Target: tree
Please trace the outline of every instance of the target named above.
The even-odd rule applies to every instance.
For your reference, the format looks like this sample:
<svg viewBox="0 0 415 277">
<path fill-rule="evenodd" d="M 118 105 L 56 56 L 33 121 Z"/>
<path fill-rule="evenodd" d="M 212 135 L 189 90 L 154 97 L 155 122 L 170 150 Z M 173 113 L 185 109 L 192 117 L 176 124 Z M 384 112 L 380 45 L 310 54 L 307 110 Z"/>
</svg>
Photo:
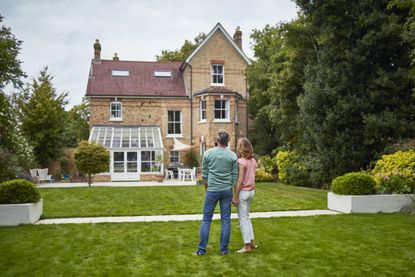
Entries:
<svg viewBox="0 0 415 277">
<path fill-rule="evenodd" d="M 16 39 L 16 37 L 12 34 L 11 29 L 1 24 L 0 35 L 0 182 L 11 179 L 22 177 L 34 163 L 33 152 L 26 139 L 22 133 L 20 123 L 17 119 L 17 112 L 13 107 L 10 100 L 2 90 L 10 83 L 17 88 L 22 85 L 21 78 L 26 77 L 21 68 L 21 62 L 17 57 L 21 48 L 22 41 Z M 3 22 L 3 18 L 0 14 L 0 23 Z"/>
<path fill-rule="evenodd" d="M 90 187 L 92 182 L 91 175 L 94 174 L 101 173 L 107 171 L 109 166 L 110 158 L 108 151 L 101 145 L 95 144 L 90 144 L 86 141 L 82 141 L 75 151 L 75 159 L 78 170 L 88 175 L 88 184 Z"/>
<path fill-rule="evenodd" d="M 5 26 L 6 25 L 1 24 L 0 35 L 0 90 L 4 89 L 7 84 L 12 83 L 14 87 L 22 87 L 22 82 L 21 78 L 26 76 L 25 75 L 21 68 L 21 61 L 17 57 L 21 49 L 22 40 L 17 40 L 12 33 L 10 28 Z M 3 23 L 3 18 L 0 14 L 0 23 Z"/>
<path fill-rule="evenodd" d="M 179 61 L 181 62 L 185 60 L 187 56 L 191 54 L 196 47 L 206 38 L 206 34 L 202 33 L 200 33 L 194 38 L 194 42 L 188 41 L 190 40 L 185 40 L 184 44 L 182 45 L 180 49 L 172 50 L 163 50 L 161 51 L 161 55 L 156 55 L 156 60 L 159 61 Z"/>
<path fill-rule="evenodd" d="M 76 105 L 70 110 L 66 114 L 67 119 L 66 121 L 65 140 L 64 145 L 68 147 L 76 147 L 81 140 L 87 140 L 89 136 L 89 123 L 88 125 L 89 117 L 89 105 L 88 101 L 85 97 L 80 105 Z"/>
<path fill-rule="evenodd" d="M 21 93 L 19 103 L 21 110 L 21 114 L 22 130 L 28 139 L 29 143 L 33 146 L 35 156 L 40 165 L 46 167 L 51 161 L 55 160 L 61 156 L 62 148 L 64 146 L 65 138 L 66 115 L 64 107 L 67 103 L 66 101 L 67 93 L 57 95 L 56 90 L 52 84 L 53 77 L 48 74 L 47 67 L 41 70 L 38 78 L 33 80 L 32 84 Z"/>
<path fill-rule="evenodd" d="M 405 13 L 386 9 L 388 1 L 371 0 L 357 1 L 322 1 L 298 0 L 297 3 L 305 17 L 315 44 L 317 63 L 306 65 L 304 88 L 304 93 L 298 97 L 299 113 L 299 122 L 298 129 L 301 133 L 303 153 L 314 153 L 320 164 L 324 182 L 329 182 L 333 177 L 364 168 L 381 153 L 386 145 L 402 137 L 413 137 L 415 133 L 414 118 L 415 100 L 412 94 L 413 84 L 410 73 L 410 61 L 411 45 L 403 39 L 403 23 L 406 19 Z"/>
</svg>

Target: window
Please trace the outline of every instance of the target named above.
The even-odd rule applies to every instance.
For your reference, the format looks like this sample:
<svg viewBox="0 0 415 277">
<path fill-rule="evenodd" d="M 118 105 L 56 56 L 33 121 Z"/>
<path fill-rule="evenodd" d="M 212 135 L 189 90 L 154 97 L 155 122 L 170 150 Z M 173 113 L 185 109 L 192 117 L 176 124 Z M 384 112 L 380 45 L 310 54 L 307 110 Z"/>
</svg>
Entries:
<svg viewBox="0 0 415 277">
<path fill-rule="evenodd" d="M 128 77 L 129 75 L 129 70 L 112 70 L 112 76 L 117 77 Z"/>
<path fill-rule="evenodd" d="M 215 100 L 214 103 L 214 119 L 217 120 L 229 121 L 230 120 L 229 113 L 230 108 L 229 107 L 229 100 L 221 99 L 219 100 Z"/>
<path fill-rule="evenodd" d="M 168 111 L 168 127 L 167 134 L 170 135 L 180 135 L 182 134 L 181 129 L 181 111 Z"/>
<path fill-rule="evenodd" d="M 157 77 L 171 77 L 171 71 L 154 71 L 154 76 Z"/>
<path fill-rule="evenodd" d="M 223 85 L 224 83 L 224 65 L 216 64 L 212 64 L 212 84 L 217 85 Z"/>
<path fill-rule="evenodd" d="M 112 102 L 110 106 L 110 119 L 122 119 L 122 103 L 120 102 Z"/>
<path fill-rule="evenodd" d="M 141 172 L 159 172 L 161 171 L 162 159 L 162 154 L 158 151 L 141 151 Z"/>
<path fill-rule="evenodd" d="M 200 121 L 203 121 L 207 119 L 206 108 L 206 100 L 202 99 L 201 98 L 200 105 Z"/>
<path fill-rule="evenodd" d="M 170 163 L 178 163 L 180 162 L 180 158 L 179 151 L 170 151 Z"/>
</svg>

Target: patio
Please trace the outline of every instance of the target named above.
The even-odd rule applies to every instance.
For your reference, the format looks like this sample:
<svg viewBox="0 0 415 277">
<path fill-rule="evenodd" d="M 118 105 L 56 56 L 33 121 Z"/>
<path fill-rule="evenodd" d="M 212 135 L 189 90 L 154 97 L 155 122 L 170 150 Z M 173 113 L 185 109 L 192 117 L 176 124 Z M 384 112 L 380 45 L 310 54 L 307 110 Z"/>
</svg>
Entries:
<svg viewBox="0 0 415 277">
<path fill-rule="evenodd" d="M 168 186 L 166 187 L 175 186 L 192 186 L 197 185 L 196 181 L 183 181 L 176 179 L 168 179 L 161 182 L 150 181 L 148 182 L 127 181 L 129 182 L 95 182 L 90 185 L 93 187 L 149 187 Z M 61 183 L 57 182 L 53 182 L 51 183 L 41 183 L 37 185 L 40 188 L 65 188 L 84 187 L 88 187 L 88 182 Z"/>
</svg>

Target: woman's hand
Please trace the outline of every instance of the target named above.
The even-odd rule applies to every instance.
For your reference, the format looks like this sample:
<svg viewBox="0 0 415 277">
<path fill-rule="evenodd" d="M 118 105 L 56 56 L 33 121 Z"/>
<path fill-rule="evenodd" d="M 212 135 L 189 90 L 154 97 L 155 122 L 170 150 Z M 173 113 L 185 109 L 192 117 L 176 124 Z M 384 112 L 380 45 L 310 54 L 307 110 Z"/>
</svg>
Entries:
<svg viewBox="0 0 415 277">
<path fill-rule="evenodd" d="M 239 202 L 239 198 L 235 196 L 232 198 L 232 204 L 235 206 L 237 206 Z"/>
</svg>

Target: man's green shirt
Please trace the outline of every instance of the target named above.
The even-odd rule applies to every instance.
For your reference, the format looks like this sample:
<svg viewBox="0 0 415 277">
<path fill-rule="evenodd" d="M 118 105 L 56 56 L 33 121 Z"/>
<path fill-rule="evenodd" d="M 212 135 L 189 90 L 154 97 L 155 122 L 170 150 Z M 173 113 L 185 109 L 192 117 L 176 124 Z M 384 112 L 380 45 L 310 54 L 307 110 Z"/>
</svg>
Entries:
<svg viewBox="0 0 415 277">
<path fill-rule="evenodd" d="M 216 147 L 206 151 L 203 156 L 202 165 L 202 174 L 203 180 L 207 180 L 208 184 L 207 191 L 214 192 L 223 191 L 231 189 L 232 185 L 236 183 L 238 176 L 238 166 L 237 157 L 235 153 L 223 147 Z"/>
</svg>

